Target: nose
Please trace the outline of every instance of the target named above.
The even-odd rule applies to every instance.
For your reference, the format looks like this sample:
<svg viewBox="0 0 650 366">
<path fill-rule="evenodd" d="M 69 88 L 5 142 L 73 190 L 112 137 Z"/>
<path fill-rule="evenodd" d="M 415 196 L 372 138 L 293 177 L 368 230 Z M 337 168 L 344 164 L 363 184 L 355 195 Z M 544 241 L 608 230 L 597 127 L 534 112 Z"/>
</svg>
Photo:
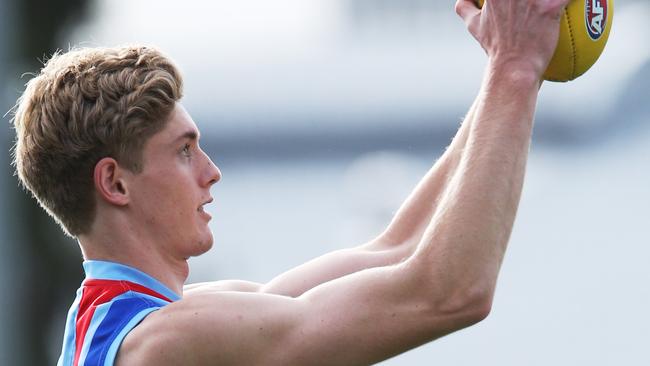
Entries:
<svg viewBox="0 0 650 366">
<path fill-rule="evenodd" d="M 203 177 L 202 182 L 204 186 L 209 187 L 214 184 L 218 182 L 221 178 L 221 173 L 219 169 L 208 156 L 204 153 L 206 160 L 206 166 Z"/>
</svg>

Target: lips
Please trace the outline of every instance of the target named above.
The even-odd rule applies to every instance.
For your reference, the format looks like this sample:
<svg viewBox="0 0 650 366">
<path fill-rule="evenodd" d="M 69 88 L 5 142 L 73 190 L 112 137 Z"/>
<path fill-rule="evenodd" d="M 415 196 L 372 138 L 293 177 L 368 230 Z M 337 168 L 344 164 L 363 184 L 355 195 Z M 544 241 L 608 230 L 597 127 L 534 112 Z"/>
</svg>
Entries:
<svg viewBox="0 0 650 366">
<path fill-rule="evenodd" d="M 203 202 L 197 209 L 197 211 L 204 211 L 204 206 L 212 202 L 213 202 L 213 198 L 212 197 L 210 198 L 206 201 Z"/>
<path fill-rule="evenodd" d="M 211 219 L 211 216 L 204 210 L 204 206 L 212 202 L 213 200 L 213 198 L 209 198 L 209 199 L 201 204 L 197 209 L 197 210 L 201 215 L 206 217 L 207 221 Z"/>
</svg>

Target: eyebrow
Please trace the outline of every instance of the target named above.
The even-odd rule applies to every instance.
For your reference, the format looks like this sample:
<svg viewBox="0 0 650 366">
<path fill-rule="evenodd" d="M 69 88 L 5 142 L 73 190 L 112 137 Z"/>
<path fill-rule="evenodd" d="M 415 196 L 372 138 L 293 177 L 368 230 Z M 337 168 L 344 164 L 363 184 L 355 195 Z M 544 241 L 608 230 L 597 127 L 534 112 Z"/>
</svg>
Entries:
<svg viewBox="0 0 650 366">
<path fill-rule="evenodd" d="M 199 136 L 199 135 L 197 132 L 193 130 L 190 130 L 183 133 L 183 134 L 177 137 L 174 141 L 174 143 L 178 142 L 178 141 L 187 139 L 195 141 L 198 140 Z"/>
</svg>

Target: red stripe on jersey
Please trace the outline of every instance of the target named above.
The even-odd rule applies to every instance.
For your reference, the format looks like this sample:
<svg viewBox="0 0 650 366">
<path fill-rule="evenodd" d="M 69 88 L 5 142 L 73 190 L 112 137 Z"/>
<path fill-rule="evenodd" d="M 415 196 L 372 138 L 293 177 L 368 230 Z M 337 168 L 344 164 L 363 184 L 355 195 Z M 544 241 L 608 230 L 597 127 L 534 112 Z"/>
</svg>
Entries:
<svg viewBox="0 0 650 366">
<path fill-rule="evenodd" d="M 101 305 L 111 301 L 114 298 L 126 292 L 131 291 L 142 293 L 170 302 L 173 302 L 166 297 L 148 288 L 138 284 L 126 281 L 89 279 L 83 282 L 83 291 L 76 319 L 76 324 L 75 355 L 73 365 L 77 366 L 86 333 L 89 327 L 96 308 Z"/>
</svg>

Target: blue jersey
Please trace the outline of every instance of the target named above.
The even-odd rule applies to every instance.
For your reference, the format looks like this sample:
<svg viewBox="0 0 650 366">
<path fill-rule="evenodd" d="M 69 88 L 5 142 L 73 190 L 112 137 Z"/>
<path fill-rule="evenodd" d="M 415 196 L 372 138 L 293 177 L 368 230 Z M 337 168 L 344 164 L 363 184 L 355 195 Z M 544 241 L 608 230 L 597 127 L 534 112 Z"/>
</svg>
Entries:
<svg viewBox="0 0 650 366">
<path fill-rule="evenodd" d="M 58 361 L 58 366 L 84 366 L 113 365 L 119 348 L 126 335 L 150 313 L 180 298 L 177 294 L 152 277 L 134 268 L 117 263 L 102 261 L 85 261 L 83 265 L 86 276 L 68 313 L 61 356 Z"/>
</svg>

